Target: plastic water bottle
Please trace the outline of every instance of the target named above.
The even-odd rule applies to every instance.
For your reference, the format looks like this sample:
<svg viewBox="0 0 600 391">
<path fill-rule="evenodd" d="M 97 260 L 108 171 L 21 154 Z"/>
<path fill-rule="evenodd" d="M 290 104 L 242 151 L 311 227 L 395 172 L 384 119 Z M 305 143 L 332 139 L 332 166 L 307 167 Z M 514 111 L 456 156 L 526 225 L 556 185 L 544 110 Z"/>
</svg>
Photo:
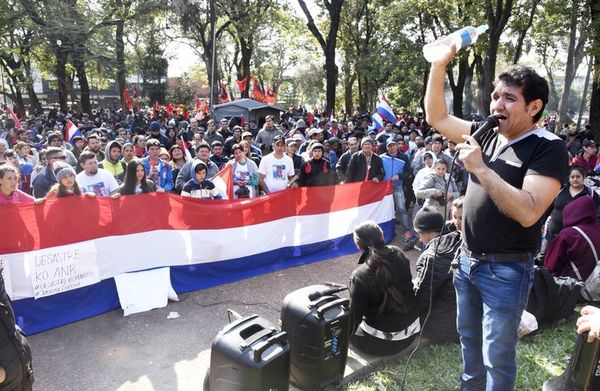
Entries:
<svg viewBox="0 0 600 391">
<path fill-rule="evenodd" d="M 482 25 L 478 27 L 468 26 L 454 32 L 435 41 L 425 45 L 423 48 L 423 52 L 425 59 L 429 62 L 434 62 L 447 55 L 450 51 L 451 46 L 454 42 L 457 51 L 464 47 L 473 43 L 477 40 L 478 36 L 488 30 L 488 25 Z"/>
</svg>

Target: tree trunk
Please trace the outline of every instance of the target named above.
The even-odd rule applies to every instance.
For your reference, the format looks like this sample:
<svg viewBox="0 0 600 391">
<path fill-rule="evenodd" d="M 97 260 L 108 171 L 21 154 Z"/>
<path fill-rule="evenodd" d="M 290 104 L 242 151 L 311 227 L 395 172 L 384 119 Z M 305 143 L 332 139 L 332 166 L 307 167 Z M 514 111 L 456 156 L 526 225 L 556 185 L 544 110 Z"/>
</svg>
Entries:
<svg viewBox="0 0 600 391">
<path fill-rule="evenodd" d="M 586 73 L 586 77 L 584 83 L 584 87 L 580 104 L 579 113 L 577 122 L 576 127 L 577 132 L 581 129 L 581 125 L 582 117 L 586 107 L 586 98 L 588 94 L 590 80 L 593 66 L 592 65 L 592 57 L 589 57 L 588 64 L 588 69 Z"/>
<path fill-rule="evenodd" d="M 25 71 L 27 83 L 26 84 L 26 88 L 29 99 L 30 112 L 37 114 L 41 114 L 43 111 L 39 100 L 34 90 L 33 85 L 33 79 L 31 73 L 31 64 L 28 60 L 23 62 L 23 67 Z"/>
<path fill-rule="evenodd" d="M 491 93 L 493 90 L 493 82 L 495 77 L 497 54 L 501 35 L 512 12 L 512 8 L 513 0 L 498 0 L 494 1 L 490 0 L 486 0 L 486 12 L 489 29 L 489 37 L 487 50 L 484 60 L 481 78 L 481 100 L 480 111 L 483 116 L 488 117 L 491 100 Z"/>
<path fill-rule="evenodd" d="M 600 140 L 600 110 L 596 109 L 591 109 L 600 107 L 600 55 L 595 55 L 594 60 L 593 81 L 590 102 L 590 113 L 589 122 L 594 132 L 594 140 Z"/>
<path fill-rule="evenodd" d="M 242 79 L 246 76 L 247 84 L 246 88 L 241 98 L 248 98 L 249 96 L 251 72 L 250 65 L 253 52 L 253 39 L 250 35 L 247 40 L 240 37 L 239 41 L 240 41 L 241 66 L 242 70 Z"/>
<path fill-rule="evenodd" d="M 74 60 L 74 65 L 78 79 L 79 79 L 80 89 L 81 109 L 83 113 L 91 113 L 90 93 L 89 84 L 85 68 L 85 64 L 83 59 L 79 58 L 76 60 Z"/>
<path fill-rule="evenodd" d="M 60 111 L 66 113 L 68 110 L 68 76 L 66 71 L 66 67 L 68 56 L 68 49 L 61 46 L 55 48 L 56 61 L 56 65 L 54 71 L 58 86 L 58 100 Z"/>
<path fill-rule="evenodd" d="M 600 0 L 591 0 L 590 3 L 591 16 L 593 29 L 592 30 L 592 46 L 595 52 L 593 70 L 593 79 L 590 106 L 590 117 L 589 122 L 593 130 L 595 140 L 600 140 L 600 110 L 596 109 L 600 106 L 600 32 L 598 28 L 600 25 Z"/>
<path fill-rule="evenodd" d="M 541 0 L 533 0 L 532 5 L 531 11 L 528 18 L 525 28 L 519 31 L 517 42 L 514 55 L 512 61 L 513 64 L 517 64 L 521 57 L 523 48 L 524 41 L 533 23 L 537 7 Z"/>
<path fill-rule="evenodd" d="M 117 72 L 116 76 L 117 80 L 120 99 L 121 103 L 121 107 L 124 111 L 128 109 L 124 101 L 123 97 L 123 93 L 126 87 L 126 72 L 125 61 L 124 28 L 124 21 L 117 21 L 116 27 L 115 38 L 116 45 L 115 43 L 116 63 Z"/>
<path fill-rule="evenodd" d="M 567 112 L 569 100 L 571 85 L 577 69 L 575 62 L 575 48 L 578 23 L 579 1 L 573 1 L 572 6 L 571 13 L 570 30 L 568 50 L 566 58 L 566 65 L 563 89 L 562 92 L 558 107 L 558 113 L 557 128 L 561 130 L 564 124 L 570 121 Z"/>
<path fill-rule="evenodd" d="M 335 103 L 336 89 L 338 74 L 338 68 L 335 62 L 335 44 L 331 46 L 331 47 L 326 54 L 325 62 L 326 88 L 326 110 L 329 116 L 335 111 Z"/>
<path fill-rule="evenodd" d="M 484 106 L 482 93 L 483 89 L 483 79 L 481 75 L 483 74 L 483 59 L 481 55 L 476 55 L 474 59 L 476 74 L 479 75 L 477 79 L 477 86 L 476 103 L 477 111 L 476 109 L 477 114 L 481 114 L 482 112 L 480 108 Z"/>
<path fill-rule="evenodd" d="M 467 118 L 463 117 L 463 119 L 471 119 L 474 111 L 473 101 L 474 103 L 473 89 L 472 87 L 474 70 L 476 62 L 476 58 L 481 56 L 476 54 L 474 60 L 471 65 L 467 69 L 467 73 L 465 79 L 464 97 L 463 106 L 463 114 L 467 116 Z"/>
<path fill-rule="evenodd" d="M 489 45 L 486 51 L 486 55 L 483 64 L 481 80 L 481 85 L 482 89 L 480 89 L 481 97 L 480 96 L 481 105 L 479 108 L 480 112 L 483 117 L 487 117 L 490 113 L 491 95 L 494 88 L 493 83 L 495 78 L 496 58 L 499 40 L 490 38 Z"/>
<path fill-rule="evenodd" d="M 308 20 L 307 27 L 315 37 L 319 43 L 324 53 L 325 61 L 324 67 L 326 76 L 326 110 L 329 115 L 335 112 L 335 99 L 338 74 L 338 68 L 335 62 L 335 57 L 337 37 L 337 33 L 339 29 L 341 10 L 343 4 L 343 0 L 332 0 L 325 2 L 329 17 L 329 29 L 326 40 L 316 26 L 313 18 L 304 0 L 297 0 L 300 6 Z"/>
<path fill-rule="evenodd" d="M 344 101 L 345 111 L 347 115 L 352 115 L 354 111 L 353 100 L 353 86 L 356 79 L 356 73 L 352 72 L 350 64 L 348 61 L 345 61 L 343 66 L 344 82 Z"/>
<path fill-rule="evenodd" d="M 462 52 L 459 59 L 458 70 L 458 78 L 455 84 L 453 74 L 450 73 L 449 76 L 450 85 L 453 95 L 453 115 L 459 118 L 464 118 L 463 111 L 463 96 L 466 79 L 467 75 L 468 63 L 468 57 Z"/>
</svg>

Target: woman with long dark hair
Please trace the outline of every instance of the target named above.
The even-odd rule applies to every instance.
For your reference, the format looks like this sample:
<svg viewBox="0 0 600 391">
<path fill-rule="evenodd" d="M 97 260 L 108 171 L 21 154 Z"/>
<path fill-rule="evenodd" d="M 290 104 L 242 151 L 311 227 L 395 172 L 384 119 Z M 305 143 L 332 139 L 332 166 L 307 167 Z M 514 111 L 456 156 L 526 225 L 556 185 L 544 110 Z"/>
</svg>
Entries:
<svg viewBox="0 0 600 391">
<path fill-rule="evenodd" d="M 74 168 L 67 164 L 56 163 L 53 170 L 57 183 L 51 187 L 46 197 L 55 197 L 60 198 L 75 195 L 83 195 L 76 181 L 76 172 Z M 86 195 L 93 197 L 95 193 L 86 193 Z"/>
<path fill-rule="evenodd" d="M 118 197 L 121 195 L 126 195 L 141 194 L 158 191 L 160 192 L 162 189 L 157 190 L 154 183 L 146 178 L 146 172 L 143 164 L 138 158 L 133 159 L 127 164 L 126 171 L 123 183 L 112 195 L 114 197 Z"/>
<path fill-rule="evenodd" d="M 362 253 L 359 262 L 360 266 L 354 270 L 350 278 L 349 288 L 351 299 L 351 343 L 360 350 L 366 353 L 379 356 L 396 354 L 408 347 L 419 333 L 420 325 L 417 301 L 414 295 L 409 261 L 398 247 L 385 245 L 383 233 L 379 226 L 372 221 L 366 221 L 357 226 L 354 231 L 354 240 L 357 247 Z"/>
<path fill-rule="evenodd" d="M 169 126 L 166 131 L 165 135 L 168 142 L 167 141 L 164 146 L 168 151 L 172 146 L 177 144 L 177 132 L 174 127 L 170 126 Z"/>
</svg>

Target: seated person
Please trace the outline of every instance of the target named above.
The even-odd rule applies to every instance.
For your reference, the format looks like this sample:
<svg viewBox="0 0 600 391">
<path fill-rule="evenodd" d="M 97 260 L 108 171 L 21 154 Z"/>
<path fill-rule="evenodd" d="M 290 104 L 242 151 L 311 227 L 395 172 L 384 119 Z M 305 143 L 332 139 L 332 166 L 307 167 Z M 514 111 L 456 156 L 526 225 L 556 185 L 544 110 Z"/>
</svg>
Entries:
<svg viewBox="0 0 600 391">
<path fill-rule="evenodd" d="M 221 199 L 222 197 L 219 192 L 215 187 L 214 183 L 207 179 L 206 180 L 207 169 L 207 165 L 203 162 L 199 160 L 194 160 L 192 167 L 193 176 L 183 187 L 181 194 L 183 196 L 204 199 Z"/>
<path fill-rule="evenodd" d="M 422 344 L 449 342 L 458 342 L 458 335 L 456 327 L 456 295 L 452 280 L 451 265 L 461 245 L 461 237 L 460 230 L 439 236 L 445 222 L 443 216 L 435 209 L 425 206 L 416 215 L 414 221 L 414 228 L 425 247 L 424 251 L 418 258 L 416 266 L 417 276 L 414 281 L 415 289 L 420 311 L 422 330 Z M 461 229 L 459 222 L 457 228 Z M 432 303 L 430 308 L 430 298 Z"/>
<path fill-rule="evenodd" d="M 378 225 L 371 221 L 365 221 L 354 229 L 354 240 L 357 247 L 362 253 L 359 262 L 360 266 L 352 272 L 349 283 L 350 301 L 351 344 L 363 352 L 373 355 L 393 355 L 409 347 L 420 330 L 419 315 L 416 301 L 413 292 L 409 260 L 405 257 L 398 247 L 385 245 L 383 233 Z"/>
<path fill-rule="evenodd" d="M 563 213 L 563 223 L 564 227 L 556 237 L 549 243 L 545 253 L 544 266 L 555 276 L 567 276 L 575 278 L 581 281 L 585 281 L 593 270 L 596 264 L 597 254 L 600 254 L 600 225 L 597 221 L 594 201 L 592 197 L 584 196 L 574 200 L 565 207 Z M 588 238 L 578 231 L 577 228 L 582 230 Z"/>
</svg>

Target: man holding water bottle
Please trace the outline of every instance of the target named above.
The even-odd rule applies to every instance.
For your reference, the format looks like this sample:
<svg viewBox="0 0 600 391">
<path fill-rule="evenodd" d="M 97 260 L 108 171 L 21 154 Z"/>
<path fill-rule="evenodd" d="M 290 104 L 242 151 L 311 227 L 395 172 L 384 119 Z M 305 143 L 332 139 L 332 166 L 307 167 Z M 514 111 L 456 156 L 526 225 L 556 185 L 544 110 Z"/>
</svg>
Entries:
<svg viewBox="0 0 600 391">
<path fill-rule="evenodd" d="M 463 208 L 462 245 L 458 269 L 455 274 L 454 283 L 457 294 L 457 326 L 460 337 L 463 360 L 463 372 L 461 378 L 461 390 L 511 390 L 515 388 L 517 331 L 532 283 L 533 257 L 540 235 L 543 214 L 551 204 L 567 175 L 568 156 L 564 142 L 554 135 L 537 126 L 548 98 L 548 83 L 531 68 L 516 65 L 497 76 L 489 111 L 498 120 L 496 128 L 476 138 L 471 136 L 481 124 L 463 120 L 448 114 L 444 93 L 444 81 L 447 65 L 455 55 L 458 45 L 452 42 L 446 53 L 432 60 L 425 101 L 426 114 L 428 123 L 456 143 L 461 161 L 470 175 Z"/>
</svg>

